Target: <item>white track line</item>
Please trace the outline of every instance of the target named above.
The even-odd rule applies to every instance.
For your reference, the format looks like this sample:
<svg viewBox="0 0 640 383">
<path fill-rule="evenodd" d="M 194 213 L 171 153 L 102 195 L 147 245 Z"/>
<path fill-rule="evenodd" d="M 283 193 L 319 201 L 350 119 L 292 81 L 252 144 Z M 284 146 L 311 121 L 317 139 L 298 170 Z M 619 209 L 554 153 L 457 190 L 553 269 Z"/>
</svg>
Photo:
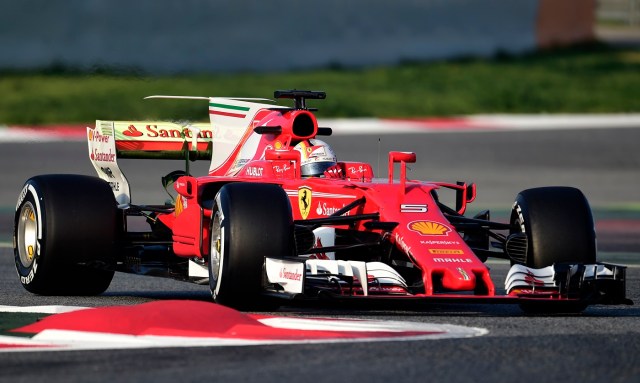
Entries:
<svg viewBox="0 0 640 383">
<path fill-rule="evenodd" d="M 599 129 L 640 128 L 640 112 L 629 114 L 548 114 L 514 115 L 501 114 L 489 115 L 476 115 L 453 117 L 435 117 L 407 119 L 359 118 L 319 118 L 319 126 L 332 127 L 334 135 L 373 134 L 429 133 L 480 132 L 511 131 L 559 130 L 576 129 Z M 68 128 L 64 133 L 62 129 L 39 129 L 35 127 L 15 127 L 0 125 L 0 143 L 48 142 L 61 141 L 81 141 L 86 140 L 83 129 L 78 129 L 78 134 L 69 134 Z"/>
<path fill-rule="evenodd" d="M 89 308 L 90 307 L 74 306 L 55 305 L 35 306 L 16 306 L 0 305 L 0 312 L 15 313 L 33 313 L 54 314 L 63 313 L 81 310 Z"/>
</svg>

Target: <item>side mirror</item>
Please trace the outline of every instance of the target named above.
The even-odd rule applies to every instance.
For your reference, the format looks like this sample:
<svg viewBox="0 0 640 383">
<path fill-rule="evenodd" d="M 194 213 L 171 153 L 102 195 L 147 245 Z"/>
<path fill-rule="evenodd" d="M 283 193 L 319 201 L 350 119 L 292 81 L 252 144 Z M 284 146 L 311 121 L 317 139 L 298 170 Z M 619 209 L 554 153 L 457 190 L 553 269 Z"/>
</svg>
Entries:
<svg viewBox="0 0 640 383">
<path fill-rule="evenodd" d="M 389 152 L 389 158 L 391 163 L 405 162 L 406 163 L 415 163 L 416 161 L 416 154 L 412 152 L 407 152 L 391 151 L 393 152 Z"/>
<path fill-rule="evenodd" d="M 265 159 L 273 161 L 274 160 L 289 160 L 293 161 L 300 162 L 300 153 L 295 150 L 265 150 Z"/>
<path fill-rule="evenodd" d="M 174 189 L 181 195 L 189 199 L 195 198 L 197 195 L 197 182 L 195 178 L 190 176 L 183 176 L 178 178 L 174 184 Z"/>
</svg>

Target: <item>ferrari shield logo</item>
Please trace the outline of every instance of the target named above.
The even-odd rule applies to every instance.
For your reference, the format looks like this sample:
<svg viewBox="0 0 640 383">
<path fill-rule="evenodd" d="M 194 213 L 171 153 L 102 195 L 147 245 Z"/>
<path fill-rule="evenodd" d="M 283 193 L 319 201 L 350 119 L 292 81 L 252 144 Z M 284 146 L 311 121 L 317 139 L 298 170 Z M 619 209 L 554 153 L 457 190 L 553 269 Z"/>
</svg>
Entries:
<svg viewBox="0 0 640 383">
<path fill-rule="evenodd" d="M 308 216 L 311 208 L 311 204 L 312 194 L 311 189 L 307 187 L 302 187 L 298 189 L 298 194 L 299 210 L 302 217 L 305 220 Z"/>
</svg>

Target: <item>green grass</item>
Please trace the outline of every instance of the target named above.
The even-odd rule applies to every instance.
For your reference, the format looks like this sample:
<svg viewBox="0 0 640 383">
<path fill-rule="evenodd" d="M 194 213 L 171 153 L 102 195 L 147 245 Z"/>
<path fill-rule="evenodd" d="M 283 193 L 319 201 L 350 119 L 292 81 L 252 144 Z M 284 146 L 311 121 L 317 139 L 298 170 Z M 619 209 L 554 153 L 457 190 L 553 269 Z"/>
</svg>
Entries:
<svg viewBox="0 0 640 383">
<path fill-rule="evenodd" d="M 32 324 L 50 315 L 49 314 L 37 313 L 19 313 L 2 312 L 0 315 L 0 335 L 7 336 L 15 336 L 30 337 L 34 334 L 29 334 L 13 332 L 9 331 L 11 330 Z"/>
<path fill-rule="evenodd" d="M 416 117 L 462 115 L 484 113 L 611 113 L 640 112 L 640 50 L 618 50 L 598 45 L 514 57 L 501 57 L 490 60 L 464 59 L 445 62 L 409 62 L 391 67 L 376 67 L 360 69 L 333 68 L 282 73 L 246 73 L 153 77 L 126 72 L 104 71 L 85 73 L 64 68 L 55 68 L 37 73 L 0 72 L 0 124 L 28 124 L 83 123 L 99 119 L 175 119 L 206 120 L 203 103 L 198 101 L 166 100 L 141 100 L 146 96 L 155 94 L 217 96 L 271 97 L 276 89 L 302 89 L 323 90 L 327 92 L 327 100 L 310 102 L 310 106 L 320 108 L 319 117 Z"/>
</svg>

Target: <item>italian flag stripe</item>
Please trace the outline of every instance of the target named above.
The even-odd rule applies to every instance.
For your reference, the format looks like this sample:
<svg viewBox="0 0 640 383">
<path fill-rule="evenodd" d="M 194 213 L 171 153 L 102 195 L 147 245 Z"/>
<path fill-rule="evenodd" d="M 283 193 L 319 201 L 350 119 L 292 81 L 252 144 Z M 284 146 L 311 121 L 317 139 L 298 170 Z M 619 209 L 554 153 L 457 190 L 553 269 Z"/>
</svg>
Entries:
<svg viewBox="0 0 640 383">
<path fill-rule="evenodd" d="M 250 107 L 246 107 L 231 105 L 215 103 L 209 103 L 210 108 L 209 109 L 209 113 L 215 115 L 219 115 L 228 117 L 241 118 L 245 118 L 247 114 L 238 113 L 234 113 L 235 111 L 242 112 L 250 111 Z"/>
<path fill-rule="evenodd" d="M 245 107 L 230 105 L 214 103 L 210 103 L 209 106 L 215 108 L 228 109 L 232 110 L 245 111 L 249 111 L 250 108 L 249 107 Z"/>
<path fill-rule="evenodd" d="M 244 114 L 233 113 L 227 112 L 218 111 L 211 109 L 209 111 L 210 114 L 225 116 L 230 117 L 241 118 L 245 118 L 246 115 Z"/>
</svg>

